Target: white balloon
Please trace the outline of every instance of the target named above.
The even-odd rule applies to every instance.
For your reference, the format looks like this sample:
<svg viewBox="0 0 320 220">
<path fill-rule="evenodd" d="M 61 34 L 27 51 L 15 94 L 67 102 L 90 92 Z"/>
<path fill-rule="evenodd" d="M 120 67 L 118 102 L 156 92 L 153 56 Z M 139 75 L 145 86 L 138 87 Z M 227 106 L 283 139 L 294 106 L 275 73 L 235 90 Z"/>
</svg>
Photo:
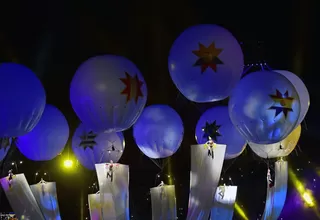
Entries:
<svg viewBox="0 0 320 220">
<path fill-rule="evenodd" d="M 104 55 L 90 58 L 79 66 L 72 80 L 70 87 L 70 101 L 75 112 L 81 121 L 88 127 L 99 133 L 102 132 L 119 132 L 129 129 L 136 121 L 140 115 L 146 103 L 147 97 L 147 87 L 142 75 L 134 63 L 123 57 L 112 55 Z"/>
<path fill-rule="evenodd" d="M 263 158 L 271 158 L 284 157 L 289 155 L 295 148 L 299 140 L 301 133 L 301 125 L 297 125 L 299 126 L 289 134 L 285 139 L 280 142 L 272 144 L 265 145 L 263 144 L 257 144 L 250 142 L 248 144 L 254 153 Z"/>
<path fill-rule="evenodd" d="M 76 130 L 73 136 L 72 141 L 72 148 L 74 153 L 76 157 L 83 166 L 90 170 L 94 170 L 97 163 L 106 163 L 112 161 L 116 163 L 121 157 L 123 153 L 125 146 L 125 141 L 122 132 L 96 133 L 92 130 L 87 127 L 82 123 L 81 123 Z"/>
<path fill-rule="evenodd" d="M 230 119 L 238 130 L 247 141 L 259 144 L 273 144 L 281 141 L 284 139 L 297 127 L 300 113 L 300 104 L 299 96 L 294 86 L 286 77 L 279 73 L 272 71 L 256 71 L 258 72 L 253 72 L 243 78 L 233 90 L 228 103 Z"/>
<path fill-rule="evenodd" d="M 243 70 L 244 62 L 242 49 L 237 40 L 229 31 L 224 28 L 217 25 L 209 24 L 204 24 L 191 27 L 187 29 L 176 39 L 171 48 L 168 60 L 168 66 L 171 78 L 178 89 L 185 97 L 191 101 L 200 103 L 217 101 L 225 99 L 231 94 L 232 90 L 240 80 Z"/>
</svg>

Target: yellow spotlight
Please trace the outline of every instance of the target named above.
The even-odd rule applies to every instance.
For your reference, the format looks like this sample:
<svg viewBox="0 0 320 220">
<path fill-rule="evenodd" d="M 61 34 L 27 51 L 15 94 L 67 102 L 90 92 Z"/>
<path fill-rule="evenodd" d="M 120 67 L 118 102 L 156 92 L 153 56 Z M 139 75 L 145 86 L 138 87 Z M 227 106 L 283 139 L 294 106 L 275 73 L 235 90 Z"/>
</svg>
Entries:
<svg viewBox="0 0 320 220">
<path fill-rule="evenodd" d="M 294 185 L 300 196 L 303 200 L 304 201 L 306 206 L 313 209 L 313 210 L 319 219 L 320 219 L 320 214 L 318 210 L 317 209 L 317 204 L 314 198 L 311 190 L 306 189 L 301 181 L 299 180 L 298 179 L 296 175 L 291 168 L 290 170 L 289 168 L 289 173 L 290 179 Z"/>
<path fill-rule="evenodd" d="M 69 159 L 68 159 L 64 161 L 64 167 L 68 169 L 69 169 L 73 167 L 73 161 Z"/>
<path fill-rule="evenodd" d="M 303 193 L 302 196 L 302 197 L 305 202 L 309 207 L 313 207 L 315 205 L 313 200 L 312 195 L 310 192 L 307 191 Z"/>
<path fill-rule="evenodd" d="M 235 204 L 235 209 L 236 211 L 240 216 L 243 220 L 249 220 L 249 219 L 246 215 L 244 211 L 241 207 L 241 206 L 236 203 Z"/>
</svg>

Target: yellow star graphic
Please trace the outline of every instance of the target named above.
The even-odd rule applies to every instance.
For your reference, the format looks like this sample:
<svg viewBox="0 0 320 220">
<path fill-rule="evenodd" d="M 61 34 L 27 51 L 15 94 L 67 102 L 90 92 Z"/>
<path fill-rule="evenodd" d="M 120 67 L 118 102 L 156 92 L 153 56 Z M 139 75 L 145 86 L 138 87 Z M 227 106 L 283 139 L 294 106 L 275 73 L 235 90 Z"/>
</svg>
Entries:
<svg viewBox="0 0 320 220">
<path fill-rule="evenodd" d="M 199 43 L 199 50 L 195 50 L 191 52 L 196 55 L 199 58 L 194 65 L 195 66 L 201 66 L 201 73 L 202 73 L 209 67 L 216 72 L 217 64 L 223 64 L 223 63 L 218 57 L 222 51 L 223 49 L 215 47 L 215 43 L 213 42 L 208 46 L 210 47 L 205 47 L 203 44 Z"/>
<path fill-rule="evenodd" d="M 219 55 L 222 51 L 222 49 L 220 48 L 216 48 L 214 42 L 213 42 L 208 46 L 210 47 L 205 47 L 203 44 L 199 43 L 199 50 L 192 51 L 194 54 L 200 58 L 211 58 L 211 60 L 215 57 L 219 56 Z"/>
</svg>

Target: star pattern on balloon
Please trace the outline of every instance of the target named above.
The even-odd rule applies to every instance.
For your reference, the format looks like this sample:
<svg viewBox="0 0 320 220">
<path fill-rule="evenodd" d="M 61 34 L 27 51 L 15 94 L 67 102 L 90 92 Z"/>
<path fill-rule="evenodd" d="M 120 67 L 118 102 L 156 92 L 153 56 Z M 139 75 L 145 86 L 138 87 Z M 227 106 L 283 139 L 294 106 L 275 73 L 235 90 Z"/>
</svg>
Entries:
<svg viewBox="0 0 320 220">
<path fill-rule="evenodd" d="M 137 74 L 133 77 L 131 77 L 126 71 L 125 73 L 126 77 L 124 78 L 120 78 L 120 80 L 126 85 L 125 89 L 120 93 L 127 96 L 126 102 L 128 103 L 131 99 L 134 99 L 136 104 L 139 98 L 139 97 L 143 97 L 142 89 L 141 88 L 143 84 L 143 82 L 138 78 Z"/>
<path fill-rule="evenodd" d="M 288 112 L 292 112 L 293 111 L 292 106 L 294 99 L 293 97 L 290 97 L 288 91 L 287 91 L 283 94 L 278 90 L 276 90 L 276 94 L 274 95 L 269 95 L 270 97 L 274 102 L 274 104 L 268 109 L 271 110 L 275 110 L 275 117 L 276 117 L 282 112 L 286 118 L 288 114 Z"/>
<path fill-rule="evenodd" d="M 217 138 L 222 135 L 219 132 L 219 127 L 220 129 L 221 125 L 217 125 L 216 120 L 215 121 L 211 123 L 207 122 L 206 121 L 205 127 L 202 128 L 202 130 L 204 133 L 203 138 L 205 138 L 209 140 L 209 136 L 210 137 L 215 141 L 217 142 Z"/>
<path fill-rule="evenodd" d="M 6 151 L 8 147 L 9 149 L 10 145 L 10 138 L 6 137 L 2 138 L 0 138 L 0 149 L 4 149 Z"/>
<path fill-rule="evenodd" d="M 93 151 L 93 147 L 97 144 L 95 140 L 95 139 L 97 136 L 98 135 L 93 133 L 95 132 L 91 131 L 89 132 L 84 132 L 80 137 L 81 141 L 79 145 L 79 147 L 85 148 L 84 149 L 84 150 L 88 148 L 92 149 Z"/>
<path fill-rule="evenodd" d="M 195 50 L 191 52 L 198 57 L 198 59 L 194 64 L 193 66 L 200 66 L 201 68 L 201 73 L 205 73 L 203 72 L 209 67 L 214 71 L 216 72 L 217 70 L 217 64 L 223 64 L 223 62 L 218 57 L 220 53 L 221 53 L 223 49 L 215 47 L 215 43 L 213 41 L 209 46 L 209 47 L 204 46 L 203 44 L 199 43 L 199 50 Z"/>
</svg>

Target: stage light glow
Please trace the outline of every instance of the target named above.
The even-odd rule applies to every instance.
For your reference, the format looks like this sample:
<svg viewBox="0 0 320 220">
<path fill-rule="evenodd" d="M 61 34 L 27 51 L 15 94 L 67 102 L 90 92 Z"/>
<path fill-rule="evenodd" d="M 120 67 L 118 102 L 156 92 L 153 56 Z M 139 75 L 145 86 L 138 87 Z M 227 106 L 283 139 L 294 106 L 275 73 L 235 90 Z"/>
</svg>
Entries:
<svg viewBox="0 0 320 220">
<path fill-rule="evenodd" d="M 313 197 L 312 199 L 312 194 L 309 192 L 307 191 L 303 193 L 302 196 L 302 197 L 305 202 L 309 207 L 313 207 L 315 205 L 314 202 Z"/>
<path fill-rule="evenodd" d="M 73 161 L 69 159 L 68 159 L 64 161 L 64 167 L 68 169 L 69 169 L 73 167 Z"/>
<path fill-rule="evenodd" d="M 235 209 L 239 216 L 244 220 L 249 220 L 249 219 L 246 215 L 242 207 L 240 206 L 236 203 L 235 204 Z"/>
</svg>

